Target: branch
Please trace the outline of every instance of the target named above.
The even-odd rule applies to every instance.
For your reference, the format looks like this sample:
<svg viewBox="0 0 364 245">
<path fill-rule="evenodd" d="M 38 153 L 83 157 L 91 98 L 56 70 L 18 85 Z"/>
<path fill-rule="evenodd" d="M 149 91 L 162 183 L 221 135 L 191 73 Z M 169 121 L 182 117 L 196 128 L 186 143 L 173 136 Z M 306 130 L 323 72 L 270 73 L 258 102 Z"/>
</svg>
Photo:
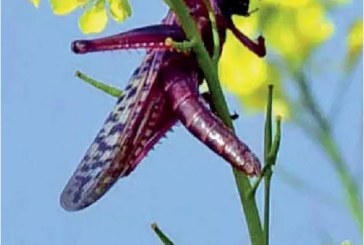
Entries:
<svg viewBox="0 0 364 245">
<path fill-rule="evenodd" d="M 311 115 L 316 127 L 312 130 L 298 121 L 299 125 L 317 141 L 331 160 L 334 168 L 341 182 L 341 184 L 345 191 L 348 204 L 352 214 L 358 225 L 361 232 L 363 229 L 363 215 L 362 204 L 360 198 L 360 193 L 359 188 L 352 175 L 350 172 L 348 165 L 342 155 L 339 147 L 333 135 L 330 122 L 325 116 L 324 118 L 322 111 L 313 95 L 306 78 L 302 72 L 294 76 L 301 93 L 301 103 L 308 113 Z"/>
<path fill-rule="evenodd" d="M 226 101 L 219 82 L 217 70 L 207 51 L 195 22 L 191 16 L 190 16 L 188 8 L 182 0 L 164 0 L 174 12 L 175 12 L 179 19 L 188 39 L 196 42 L 192 50 L 196 53 L 197 60 L 206 78 L 211 96 L 213 105 L 216 110 L 217 114 L 227 126 L 234 130 L 231 118 L 228 109 Z M 260 245 L 264 244 L 264 239 L 262 227 L 260 220 L 259 214 L 255 200 L 249 193 L 251 190 L 251 185 L 247 176 L 233 168 L 233 170 L 242 205 L 245 215 L 252 245 Z"/>
</svg>

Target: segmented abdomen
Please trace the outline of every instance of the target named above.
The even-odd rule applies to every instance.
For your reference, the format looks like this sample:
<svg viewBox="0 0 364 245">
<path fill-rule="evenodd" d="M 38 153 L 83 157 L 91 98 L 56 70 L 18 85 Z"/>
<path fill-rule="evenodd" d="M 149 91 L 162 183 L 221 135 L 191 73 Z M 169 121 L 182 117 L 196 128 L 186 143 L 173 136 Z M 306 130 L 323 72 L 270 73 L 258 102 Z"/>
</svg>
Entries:
<svg viewBox="0 0 364 245">
<path fill-rule="evenodd" d="M 259 175 L 261 170 L 259 160 L 251 151 L 248 146 L 239 140 L 228 127 L 225 126 L 222 121 L 209 111 L 198 92 L 198 76 L 191 74 L 184 74 L 184 72 L 179 72 L 174 69 L 173 72 L 166 72 L 163 78 L 165 86 L 164 89 L 168 95 L 176 114 L 187 129 L 196 137 L 203 142 L 210 148 L 230 163 L 236 168 L 243 171 L 249 175 Z"/>
</svg>

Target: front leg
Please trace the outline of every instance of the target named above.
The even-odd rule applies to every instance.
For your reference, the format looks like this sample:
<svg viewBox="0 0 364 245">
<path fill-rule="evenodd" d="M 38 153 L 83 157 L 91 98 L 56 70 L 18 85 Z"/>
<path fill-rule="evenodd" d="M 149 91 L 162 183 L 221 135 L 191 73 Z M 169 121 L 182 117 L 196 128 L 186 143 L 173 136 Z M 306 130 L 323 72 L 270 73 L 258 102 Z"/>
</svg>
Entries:
<svg viewBox="0 0 364 245">
<path fill-rule="evenodd" d="M 235 37 L 245 46 L 259 57 L 264 57 L 266 54 L 265 40 L 263 36 L 259 36 L 256 42 L 252 40 L 247 36 L 243 33 L 237 29 L 232 20 L 233 19 L 227 19 L 224 17 L 220 15 L 217 16 L 217 17 L 219 25 L 220 25 L 224 28 L 231 30 Z"/>
<path fill-rule="evenodd" d="M 90 40 L 77 40 L 72 43 L 72 49 L 75 53 L 80 54 L 91 52 L 95 52 L 112 50 L 131 49 L 143 48 L 150 49 L 172 49 L 165 41 L 167 38 L 171 38 L 176 41 L 183 41 L 186 39 L 183 31 L 180 26 L 174 25 L 169 25 L 161 24 L 159 25 L 154 25 L 135 29 L 115 35 L 110 36 L 102 38 Z"/>
</svg>

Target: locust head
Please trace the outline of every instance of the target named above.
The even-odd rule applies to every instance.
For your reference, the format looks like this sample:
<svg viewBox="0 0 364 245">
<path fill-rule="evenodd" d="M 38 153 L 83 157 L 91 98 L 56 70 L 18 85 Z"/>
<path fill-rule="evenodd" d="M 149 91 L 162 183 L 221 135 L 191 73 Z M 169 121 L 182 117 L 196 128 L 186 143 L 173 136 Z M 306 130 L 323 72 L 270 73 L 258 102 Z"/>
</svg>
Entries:
<svg viewBox="0 0 364 245">
<path fill-rule="evenodd" d="M 217 0 L 217 3 L 221 11 L 223 16 L 230 19 L 232 15 L 249 16 L 249 4 L 250 0 Z"/>
<path fill-rule="evenodd" d="M 220 11 L 222 22 L 223 27 L 231 30 L 235 37 L 240 40 L 240 42 L 253 52 L 260 57 L 264 57 L 266 53 L 265 45 L 264 42 L 264 38 L 261 36 L 258 37 L 257 42 L 255 42 L 248 38 L 244 33 L 240 32 L 234 24 L 232 20 L 233 15 L 245 16 L 249 16 L 253 11 L 249 12 L 249 4 L 250 0 L 216 0 L 216 2 Z"/>
</svg>

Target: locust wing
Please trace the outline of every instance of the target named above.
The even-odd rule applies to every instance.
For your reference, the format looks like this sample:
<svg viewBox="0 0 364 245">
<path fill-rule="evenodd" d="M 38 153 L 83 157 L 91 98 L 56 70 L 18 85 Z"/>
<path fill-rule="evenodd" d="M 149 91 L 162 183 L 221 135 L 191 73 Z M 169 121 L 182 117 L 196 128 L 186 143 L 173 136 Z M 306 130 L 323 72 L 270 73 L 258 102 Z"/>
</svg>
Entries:
<svg viewBox="0 0 364 245">
<path fill-rule="evenodd" d="M 141 65 L 133 74 L 123 96 L 119 98 L 115 107 L 106 120 L 102 128 L 91 145 L 78 167 L 64 189 L 61 195 L 61 204 L 63 208 L 69 211 L 74 211 L 82 209 L 90 205 L 100 198 L 119 178 L 129 174 L 153 146 L 172 126 L 176 120 L 166 102 L 164 97 L 156 84 L 157 74 L 163 59 L 164 51 L 150 51 Z"/>
</svg>

